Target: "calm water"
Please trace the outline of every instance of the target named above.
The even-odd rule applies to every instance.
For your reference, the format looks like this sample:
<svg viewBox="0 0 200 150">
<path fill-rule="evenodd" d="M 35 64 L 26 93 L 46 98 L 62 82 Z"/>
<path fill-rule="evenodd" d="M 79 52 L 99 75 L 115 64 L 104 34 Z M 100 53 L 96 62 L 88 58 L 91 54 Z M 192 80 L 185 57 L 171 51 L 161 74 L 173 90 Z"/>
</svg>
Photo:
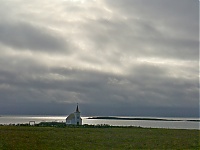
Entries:
<svg viewBox="0 0 200 150">
<path fill-rule="evenodd" d="M 107 124 L 117 126 L 138 126 L 143 127 L 162 128 L 167 128 L 186 129 L 199 129 L 199 122 L 187 121 L 185 120 L 199 120 L 199 118 L 160 118 L 163 119 L 167 119 L 180 120 L 184 120 L 182 121 L 164 121 L 138 120 L 114 120 L 94 119 L 86 119 L 89 117 L 82 117 L 83 121 L 83 124 L 97 125 L 98 124 Z M 0 119 L 0 124 L 16 124 L 29 123 L 29 121 L 35 121 L 35 123 L 44 122 L 50 122 L 54 121 L 61 122 L 65 122 L 65 120 L 66 116 L 1 116 Z"/>
</svg>

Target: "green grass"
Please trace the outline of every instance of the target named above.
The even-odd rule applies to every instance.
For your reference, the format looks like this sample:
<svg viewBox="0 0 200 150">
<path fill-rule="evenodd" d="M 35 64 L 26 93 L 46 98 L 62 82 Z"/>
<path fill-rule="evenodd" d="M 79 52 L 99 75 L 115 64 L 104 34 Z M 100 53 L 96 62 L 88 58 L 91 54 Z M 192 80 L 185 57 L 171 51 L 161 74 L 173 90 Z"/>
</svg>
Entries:
<svg viewBox="0 0 200 150">
<path fill-rule="evenodd" d="M 170 149 L 200 149 L 199 138 L 200 130 L 189 130 L 167 129 L 160 129 L 138 128 L 76 128 L 72 128 L 64 127 L 66 128 L 46 127 L 31 127 L 9 126 L 0 126 L 0 150 L 60 150 L 71 149 L 76 150 L 80 149 L 83 150 L 87 149 L 91 150 L 100 149 L 106 150 L 115 149 Z"/>
</svg>

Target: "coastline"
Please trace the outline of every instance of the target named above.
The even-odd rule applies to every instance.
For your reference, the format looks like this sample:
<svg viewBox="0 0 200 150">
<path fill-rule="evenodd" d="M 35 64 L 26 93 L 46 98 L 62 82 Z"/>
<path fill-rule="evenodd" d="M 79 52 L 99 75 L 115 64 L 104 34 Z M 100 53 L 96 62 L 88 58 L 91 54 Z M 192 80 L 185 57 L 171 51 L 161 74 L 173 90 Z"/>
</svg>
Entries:
<svg viewBox="0 0 200 150">
<path fill-rule="evenodd" d="M 147 120 L 152 121 L 189 121 L 196 122 L 200 122 L 200 120 L 194 119 L 196 120 L 192 119 L 190 120 L 176 119 L 170 119 L 156 118 L 137 118 L 123 117 L 114 117 L 104 116 L 101 116 L 97 117 L 89 117 L 86 119 L 98 119 L 113 120 L 142 120 L 149 121 Z"/>
<path fill-rule="evenodd" d="M 98 125 L 105 124 L 113 126 L 133 126 L 142 127 L 149 128 L 147 127 L 154 128 L 162 128 L 183 129 L 195 129 L 199 130 L 199 118 L 190 118 L 162 117 L 157 117 L 151 116 L 153 117 L 139 116 L 82 116 L 83 122 L 83 124 L 94 125 Z M 36 124 L 42 122 L 65 122 L 66 116 L 38 116 L 34 115 L 30 116 L 2 116 L 1 114 L 0 120 L 0 124 L 2 125 L 17 124 L 25 124 L 30 122 L 31 121 L 35 121 Z"/>
</svg>

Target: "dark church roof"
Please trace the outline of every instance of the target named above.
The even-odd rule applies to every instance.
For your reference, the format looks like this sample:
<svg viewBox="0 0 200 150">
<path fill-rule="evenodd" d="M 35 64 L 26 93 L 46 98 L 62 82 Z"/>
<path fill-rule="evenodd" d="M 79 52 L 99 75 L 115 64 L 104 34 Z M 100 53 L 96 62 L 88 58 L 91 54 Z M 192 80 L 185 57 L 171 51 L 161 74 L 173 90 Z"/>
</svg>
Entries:
<svg viewBox="0 0 200 150">
<path fill-rule="evenodd" d="M 80 113 L 78 106 L 78 104 L 77 102 L 76 112 L 79 112 Z"/>
</svg>

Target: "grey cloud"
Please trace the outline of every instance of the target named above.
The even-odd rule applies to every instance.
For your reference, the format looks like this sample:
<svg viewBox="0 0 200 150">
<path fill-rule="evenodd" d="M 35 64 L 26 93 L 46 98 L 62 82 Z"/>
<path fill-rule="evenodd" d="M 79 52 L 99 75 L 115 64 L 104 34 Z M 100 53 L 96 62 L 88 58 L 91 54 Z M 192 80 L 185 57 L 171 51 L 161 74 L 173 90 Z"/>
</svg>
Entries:
<svg viewBox="0 0 200 150">
<path fill-rule="evenodd" d="M 152 57 L 160 57 L 160 56 L 168 58 L 173 58 L 193 60 L 198 60 L 198 43 L 199 45 L 198 38 L 198 27 L 194 28 L 195 32 L 196 39 L 187 39 L 187 37 L 181 37 L 179 38 L 166 35 L 160 31 L 158 29 L 148 22 L 133 20 L 130 26 L 129 21 L 125 22 L 120 22 L 110 21 L 101 23 L 101 20 L 93 21 L 88 20 L 88 23 L 83 26 L 82 29 L 88 31 L 87 36 L 84 38 L 97 42 L 93 42 L 93 50 L 101 52 L 108 51 L 112 51 L 119 55 L 125 51 L 129 55 L 136 56 L 136 57 L 145 55 Z M 102 28 L 106 26 L 108 28 Z M 110 57 L 106 59 L 111 59 Z M 186 29 L 183 31 L 187 31 Z"/>
<path fill-rule="evenodd" d="M 102 105 L 102 103 L 109 105 L 115 102 L 115 105 L 127 103 L 136 104 L 137 106 L 162 107 L 166 106 L 168 103 L 174 107 L 180 104 L 185 107 L 190 105 L 193 106 L 193 104 L 189 104 L 187 100 L 189 98 L 194 100 L 194 103 L 197 103 L 198 93 L 195 89 L 193 92 L 186 93 L 187 89 L 193 89 L 196 85 L 187 80 L 180 79 L 179 81 L 176 79 L 170 78 L 165 75 L 165 71 L 159 70 L 156 68 L 152 69 L 152 67 L 145 67 L 147 68 L 143 70 L 140 67 L 139 70 L 134 70 L 138 73 L 131 77 L 117 76 L 110 74 L 104 74 L 97 72 L 86 71 L 76 70 L 71 70 L 59 68 L 50 70 L 49 72 L 45 71 L 38 76 L 34 80 L 30 74 L 23 76 L 23 81 L 18 78 L 10 80 L 7 80 L 6 84 L 10 85 L 14 85 L 19 88 L 14 92 L 13 96 L 18 94 L 18 99 L 23 100 L 28 99 L 31 101 L 44 101 L 48 102 L 55 101 L 56 103 L 60 101 L 63 102 L 73 102 L 81 100 L 82 103 L 96 103 L 96 105 Z M 70 78 L 66 80 L 57 80 L 54 78 L 40 78 L 46 75 L 51 73 L 60 75 Z M 4 90 L 3 93 L 7 93 Z M 6 99 L 6 95 L 5 97 L 2 99 Z M 13 97 L 9 98 L 12 99 Z"/>
<path fill-rule="evenodd" d="M 44 28 L 45 27 L 37 27 L 30 24 L 19 22 L 17 23 L 1 23 L 0 26 L 0 42 L 8 46 L 21 50 L 27 50 L 40 51 L 53 52 L 57 53 L 59 51 L 64 51 L 68 52 L 69 50 L 66 40 L 58 35 L 56 36 L 54 32 Z"/>
<path fill-rule="evenodd" d="M 0 20 L 0 48 L 2 49 L 0 57 L 0 114 L 66 114 L 71 112 L 71 108 L 73 104 L 79 102 L 81 106 L 82 113 L 86 115 L 130 115 L 191 116 L 198 116 L 199 97 L 198 92 L 199 88 L 198 84 L 198 63 L 199 59 L 198 50 L 198 35 L 197 18 L 195 2 L 183 1 L 162 1 L 154 0 L 150 1 L 132 0 L 107 0 L 109 1 L 85 2 L 84 5 L 70 1 L 55 2 L 47 6 L 51 8 L 54 4 L 57 6 L 53 12 L 54 18 L 49 18 L 51 15 L 45 6 L 43 12 L 39 6 L 39 1 L 32 2 L 20 3 L 22 7 L 28 5 L 33 6 L 32 10 L 38 6 L 36 10 L 44 13 L 39 16 L 26 9 L 18 10 L 19 12 L 14 21 L 12 17 L 4 22 Z M 29 17 L 34 16 L 33 20 L 23 16 L 28 12 Z M 120 73 L 113 71 L 116 67 Z"/>
<path fill-rule="evenodd" d="M 131 17 L 136 15 L 130 13 L 136 12 L 139 12 L 139 14 L 137 13 L 138 17 L 145 17 L 145 19 L 151 20 L 159 19 L 169 21 L 176 21 L 174 22 L 180 21 L 180 19 L 186 23 L 185 21 L 186 17 L 189 20 L 193 21 L 197 19 L 198 21 L 198 16 L 197 12 L 198 6 L 199 1 L 177 0 L 172 0 L 166 1 L 154 0 L 150 1 L 146 0 L 141 1 L 139 0 L 127 0 L 126 2 L 119 0 L 114 1 L 110 0 L 106 0 L 105 3 L 109 5 L 113 10 L 117 10 L 120 12 L 130 16 Z M 178 15 L 181 18 L 177 18 Z M 161 20 L 156 20 L 159 21 Z"/>
<path fill-rule="evenodd" d="M 157 0 L 149 1 L 129 0 L 125 2 L 119 0 L 117 1 L 105 1 L 114 12 L 121 12 L 117 15 L 127 16 L 127 20 L 121 20 L 123 26 L 126 26 L 124 33 L 124 28 L 117 28 L 116 33 L 114 37 L 120 37 L 121 34 L 121 39 L 115 43 L 123 44 L 119 46 L 121 50 L 123 48 L 134 52 L 141 51 L 137 53 L 143 52 L 148 55 L 160 56 L 173 57 L 177 57 L 187 59 L 183 55 L 173 54 L 173 52 L 178 52 L 179 54 L 183 51 L 190 55 L 189 56 L 188 59 L 197 59 L 198 49 L 198 6 L 195 1 L 191 2 L 187 1 L 163 1 Z M 156 51 L 148 51 L 146 48 L 148 46 Z M 132 49 L 130 50 L 131 44 L 136 46 L 134 50 Z M 191 54 L 191 50 L 192 48 L 195 55 Z M 131 19 L 132 21 L 131 25 L 130 23 Z M 115 28 L 116 26 L 112 27 Z"/>
</svg>

